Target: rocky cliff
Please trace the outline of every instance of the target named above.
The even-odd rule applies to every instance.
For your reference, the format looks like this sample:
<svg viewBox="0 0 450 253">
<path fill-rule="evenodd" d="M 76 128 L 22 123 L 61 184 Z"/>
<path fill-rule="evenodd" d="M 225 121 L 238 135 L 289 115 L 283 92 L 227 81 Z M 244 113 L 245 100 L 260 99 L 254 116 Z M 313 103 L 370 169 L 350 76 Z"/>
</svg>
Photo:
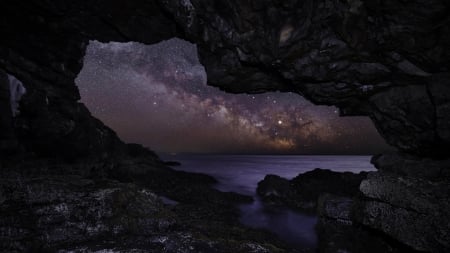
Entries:
<svg viewBox="0 0 450 253">
<path fill-rule="evenodd" d="M 448 158 L 450 154 L 450 32 L 449 2 L 443 0 L 411 1 L 348 0 L 344 1 L 320 0 L 259 1 L 235 0 L 150 0 L 41 1 L 33 0 L 25 2 L 6 0 L 1 2 L 0 33 L 0 145 L 2 166 L 13 166 L 19 161 L 48 157 L 71 162 L 82 159 L 98 160 L 146 152 L 139 148 L 127 146 L 118 139 L 115 133 L 91 116 L 85 106 L 78 102 L 80 98 L 74 80 L 81 68 L 84 51 L 89 40 L 110 41 L 135 41 L 150 44 L 173 37 L 179 37 L 197 44 L 201 61 L 207 70 L 208 83 L 230 92 L 261 92 L 279 90 L 299 93 L 315 103 L 338 106 L 342 115 L 366 115 L 370 117 L 383 137 L 400 151 L 399 155 L 378 157 L 375 161 L 379 170 L 361 184 L 362 197 L 355 222 L 417 250 L 443 252 L 449 249 L 448 190 Z M 26 93 L 20 100 L 20 114 L 13 117 L 8 99 L 9 83 L 8 75 L 13 76 L 25 85 Z"/>
</svg>

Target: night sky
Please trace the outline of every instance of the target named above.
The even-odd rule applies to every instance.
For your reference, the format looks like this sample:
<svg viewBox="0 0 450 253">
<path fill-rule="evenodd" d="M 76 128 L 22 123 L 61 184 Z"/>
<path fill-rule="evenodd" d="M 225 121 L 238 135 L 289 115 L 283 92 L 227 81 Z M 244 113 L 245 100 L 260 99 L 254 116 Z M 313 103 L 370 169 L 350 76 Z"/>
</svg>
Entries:
<svg viewBox="0 0 450 253">
<path fill-rule="evenodd" d="M 389 149 L 369 119 L 362 117 L 340 118 L 335 107 L 313 105 L 297 94 L 289 93 L 267 93 L 255 95 L 241 94 L 228 94 L 216 88 L 206 85 L 207 76 L 198 60 L 195 45 L 175 38 L 155 45 L 149 46 L 136 43 L 114 43 L 104 44 L 97 42 L 90 42 L 84 61 L 84 67 L 76 81 L 81 93 L 82 99 L 94 115 L 117 132 L 124 141 L 142 144 L 158 152 L 178 153 L 182 152 L 205 153 L 340 154 L 373 154 Z"/>
</svg>

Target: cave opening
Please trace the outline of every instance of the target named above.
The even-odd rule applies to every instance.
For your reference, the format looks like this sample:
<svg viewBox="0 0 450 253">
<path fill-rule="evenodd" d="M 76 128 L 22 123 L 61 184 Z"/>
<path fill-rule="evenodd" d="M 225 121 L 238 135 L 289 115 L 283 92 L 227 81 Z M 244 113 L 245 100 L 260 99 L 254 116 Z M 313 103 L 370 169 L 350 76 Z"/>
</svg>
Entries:
<svg viewBox="0 0 450 253">
<path fill-rule="evenodd" d="M 163 159 L 181 162 L 179 170 L 206 174 L 219 180 L 214 188 L 224 192 L 235 192 L 253 197 L 255 202 L 239 205 L 241 223 L 250 227 L 263 228 L 275 233 L 283 240 L 299 248 L 317 248 L 316 226 L 317 218 L 311 211 L 314 207 L 301 207 L 309 211 L 295 209 L 291 206 L 274 208 L 266 204 L 261 193 L 268 174 L 278 174 L 283 179 L 293 180 L 299 173 L 311 172 L 315 168 L 331 169 L 336 172 L 357 172 L 374 170 L 368 155 L 391 149 L 378 134 L 371 121 L 365 117 L 340 118 L 338 108 L 314 105 L 297 94 L 291 93 L 270 92 L 258 94 L 230 94 L 208 85 L 206 73 L 197 56 L 196 46 L 186 41 L 175 38 L 152 45 L 146 45 L 132 42 L 124 43 L 91 41 L 87 49 L 83 68 L 76 80 L 81 96 L 81 100 L 95 116 L 118 133 L 119 137 L 126 142 L 139 143 L 157 152 Z M 166 202 L 176 206 L 177 201 L 164 197 Z"/>
<path fill-rule="evenodd" d="M 450 61 L 450 25 L 448 1 L 337 1 L 162 1 L 7 1 L 1 1 L 0 75 L 0 252 L 362 252 L 450 252 Z M 233 93 L 279 91 L 300 92 L 313 103 L 339 106 L 343 115 L 368 115 L 385 140 L 396 148 L 393 153 L 366 118 L 339 118 L 336 108 L 313 106 L 294 93 L 275 93 L 229 95 L 207 85 L 211 85 Z M 197 59 L 194 45 L 172 40 L 157 45 L 147 46 L 176 36 L 197 44 L 201 65 Z M 373 170 L 367 154 L 383 153 L 371 158 L 378 171 L 354 173 L 339 172 Z M 144 43 L 104 44 L 92 41 L 82 64 L 90 40 Z M 296 250 L 282 242 L 266 229 L 295 244 Z"/>
<path fill-rule="evenodd" d="M 206 73 L 197 56 L 197 50 L 195 45 L 183 40 L 175 38 L 153 45 L 147 45 L 136 43 L 103 43 L 91 41 L 84 59 L 84 66 L 76 80 L 83 102 L 95 116 L 118 133 L 124 141 L 142 144 L 160 153 L 205 153 L 228 154 L 308 154 L 365 155 L 379 153 L 390 149 L 378 133 L 368 117 L 339 117 L 338 109 L 331 106 L 316 106 L 297 94 L 289 93 L 271 92 L 258 94 L 229 94 L 207 84 Z"/>
</svg>

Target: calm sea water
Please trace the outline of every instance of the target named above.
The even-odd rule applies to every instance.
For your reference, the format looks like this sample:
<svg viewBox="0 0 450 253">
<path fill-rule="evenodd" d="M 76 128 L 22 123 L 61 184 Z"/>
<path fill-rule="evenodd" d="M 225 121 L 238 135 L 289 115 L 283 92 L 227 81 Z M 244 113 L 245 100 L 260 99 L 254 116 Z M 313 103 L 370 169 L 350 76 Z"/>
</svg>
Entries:
<svg viewBox="0 0 450 253">
<path fill-rule="evenodd" d="M 265 205 L 256 194 L 257 183 L 262 180 L 268 174 L 275 174 L 290 179 L 302 173 L 318 168 L 328 169 L 341 172 L 347 171 L 357 173 L 361 171 L 371 171 L 376 170 L 370 162 L 370 156 L 279 156 L 257 155 L 178 155 L 172 156 L 162 155 L 163 159 L 168 160 L 179 161 L 182 165 L 174 168 L 179 170 L 202 173 L 215 177 L 218 181 L 216 188 L 222 191 L 230 191 L 254 196 L 255 200 L 253 203 L 240 206 L 241 214 L 240 220 L 245 225 L 252 227 L 267 229 L 277 234 L 280 238 L 293 246 L 315 248 L 317 244 L 317 239 L 314 227 L 317 221 L 317 217 L 308 215 L 285 208 L 280 208 Z"/>
</svg>

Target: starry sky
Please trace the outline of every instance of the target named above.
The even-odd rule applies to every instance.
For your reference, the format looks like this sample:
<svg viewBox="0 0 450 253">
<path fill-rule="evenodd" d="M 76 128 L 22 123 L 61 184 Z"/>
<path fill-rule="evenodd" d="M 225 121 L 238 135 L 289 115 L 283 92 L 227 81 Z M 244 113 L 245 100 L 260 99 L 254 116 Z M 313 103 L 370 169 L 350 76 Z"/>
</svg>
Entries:
<svg viewBox="0 0 450 253">
<path fill-rule="evenodd" d="M 373 154 L 390 149 L 377 132 L 370 120 L 364 117 L 339 117 L 335 107 L 313 105 L 297 94 L 289 93 L 266 93 L 254 95 L 244 94 L 229 94 L 207 85 L 207 77 L 203 67 L 199 62 L 195 45 L 178 39 L 172 39 L 152 46 L 135 43 L 109 43 L 105 44 L 94 41 L 90 43 L 84 59 L 84 66 L 76 81 L 82 97 L 81 102 L 85 103 L 92 113 L 115 131 L 124 141 L 142 144 L 157 152 L 172 153 L 290 154 Z"/>
</svg>

